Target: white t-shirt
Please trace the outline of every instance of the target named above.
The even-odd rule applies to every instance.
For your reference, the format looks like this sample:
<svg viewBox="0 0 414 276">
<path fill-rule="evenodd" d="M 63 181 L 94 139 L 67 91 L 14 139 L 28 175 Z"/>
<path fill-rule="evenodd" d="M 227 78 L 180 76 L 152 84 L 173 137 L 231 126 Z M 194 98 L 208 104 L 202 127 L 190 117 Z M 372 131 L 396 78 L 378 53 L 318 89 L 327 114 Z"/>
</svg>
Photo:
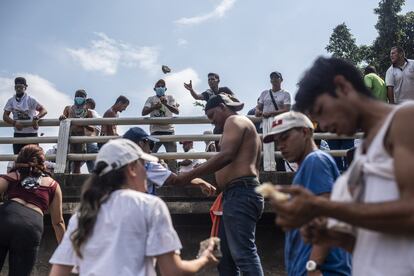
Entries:
<svg viewBox="0 0 414 276">
<path fill-rule="evenodd" d="M 387 71 L 385 81 L 387 87 L 391 85 L 394 89 L 395 103 L 400 103 L 407 100 L 414 100 L 414 60 L 407 59 L 406 63 L 401 68 L 396 66 L 391 65 Z"/>
<path fill-rule="evenodd" d="M 202 160 L 198 159 L 193 159 L 190 165 L 184 166 L 180 166 L 179 173 L 189 172 L 190 171 L 197 165 L 203 163 Z M 197 152 L 193 148 L 188 151 L 189 152 Z"/>
<path fill-rule="evenodd" d="M 168 177 L 173 173 L 159 163 L 155 162 L 146 162 L 145 165 L 146 172 L 148 181 L 147 182 L 147 189 L 149 194 L 155 194 L 155 186 L 158 188 L 163 186 Z"/>
<path fill-rule="evenodd" d="M 4 111 L 10 111 L 13 115 L 13 120 L 27 121 L 31 122 L 33 117 L 37 114 L 37 109 L 40 105 L 36 99 L 24 93 L 24 94 L 20 100 L 21 101 L 17 101 L 15 96 L 11 97 L 7 102 L 4 108 Z M 15 133 L 37 133 L 37 130 L 32 127 L 26 127 L 21 130 L 14 129 Z"/>
<path fill-rule="evenodd" d="M 78 221 L 77 214 L 73 215 L 69 222 L 68 228 L 60 244 L 50 260 L 50 264 L 57 264 L 73 266 L 77 266 L 80 275 L 119 276 L 155 276 L 155 257 L 170 252 L 178 251 L 182 248 L 180 240 L 173 226 L 169 212 L 165 203 L 157 197 L 128 189 L 122 189 L 112 193 L 109 199 L 101 206 L 94 228 L 93 233 L 82 247 L 81 251 L 83 258 L 81 259 L 75 255 L 70 238 L 71 233 L 77 228 Z"/>
<path fill-rule="evenodd" d="M 161 109 L 155 110 L 150 113 L 150 117 L 173 117 L 173 114 L 166 106 L 162 105 Z M 170 132 L 174 132 L 174 126 L 171 124 L 166 124 L 164 125 L 150 125 L 150 133 L 156 132 L 157 131 Z M 148 98 L 144 106 L 149 108 L 155 104 L 159 102 L 161 102 L 159 97 L 157 96 L 153 96 Z M 167 100 L 168 105 L 172 106 L 176 106 L 176 103 L 174 98 L 170 95 L 164 95 Z"/>
<path fill-rule="evenodd" d="M 271 91 L 273 95 L 278 109 L 280 109 L 285 105 L 290 105 L 291 103 L 291 98 L 290 93 L 282 89 L 276 92 Z M 260 96 L 258 102 L 259 104 L 263 104 L 263 112 L 272 112 L 276 111 L 271 97 L 269 93 L 269 89 L 264 91 L 263 91 Z"/>
</svg>

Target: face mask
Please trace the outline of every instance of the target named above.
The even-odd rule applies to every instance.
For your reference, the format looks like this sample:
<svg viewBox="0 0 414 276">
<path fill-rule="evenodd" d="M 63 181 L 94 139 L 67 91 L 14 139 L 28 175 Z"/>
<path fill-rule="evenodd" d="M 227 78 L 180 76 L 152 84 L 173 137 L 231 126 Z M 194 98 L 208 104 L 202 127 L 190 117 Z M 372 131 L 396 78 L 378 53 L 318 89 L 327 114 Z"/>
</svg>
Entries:
<svg viewBox="0 0 414 276">
<path fill-rule="evenodd" d="M 17 92 L 16 91 L 16 96 L 17 98 L 21 98 L 24 94 L 24 92 L 19 92 L 21 91 Z"/>
<path fill-rule="evenodd" d="M 164 87 L 157 87 L 155 88 L 156 94 L 157 96 L 162 97 L 160 96 L 165 96 L 165 94 L 166 88 Z"/>
<path fill-rule="evenodd" d="M 84 104 L 86 99 L 83 97 L 75 97 L 74 101 L 75 105 L 80 106 Z"/>
</svg>

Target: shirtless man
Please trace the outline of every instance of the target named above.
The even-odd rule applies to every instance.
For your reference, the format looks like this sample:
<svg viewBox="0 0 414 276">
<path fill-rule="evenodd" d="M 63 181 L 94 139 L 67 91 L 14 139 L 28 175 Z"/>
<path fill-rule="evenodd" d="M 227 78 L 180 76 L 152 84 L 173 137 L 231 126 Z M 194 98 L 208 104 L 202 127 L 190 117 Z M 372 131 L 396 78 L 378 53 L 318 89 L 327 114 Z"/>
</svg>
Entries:
<svg viewBox="0 0 414 276">
<path fill-rule="evenodd" d="M 261 150 L 261 142 L 254 125 L 247 117 L 236 114 L 243 108 L 243 103 L 233 101 L 226 95 L 220 94 L 211 97 L 205 106 L 205 112 L 210 121 L 217 127 L 224 129 L 220 144 L 220 151 L 206 162 L 186 174 L 189 180 L 204 175 L 215 172 L 216 181 L 219 187 L 223 192 L 223 214 L 220 223 L 218 236 L 221 240 L 221 247 L 223 256 L 218 267 L 220 275 L 239 275 L 240 271 L 244 275 L 253 275 L 258 276 L 263 275 L 262 269 L 255 243 L 255 234 L 256 224 L 263 211 L 264 203 L 263 198 L 255 193 L 254 189 L 259 183 L 258 179 Z"/>
</svg>

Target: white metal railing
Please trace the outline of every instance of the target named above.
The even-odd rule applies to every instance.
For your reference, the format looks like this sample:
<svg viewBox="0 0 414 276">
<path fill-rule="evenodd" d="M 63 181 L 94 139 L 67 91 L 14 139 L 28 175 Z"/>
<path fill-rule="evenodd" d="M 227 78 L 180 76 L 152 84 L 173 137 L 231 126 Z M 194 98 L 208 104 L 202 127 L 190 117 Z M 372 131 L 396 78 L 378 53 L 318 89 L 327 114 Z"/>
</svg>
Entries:
<svg viewBox="0 0 414 276">
<path fill-rule="evenodd" d="M 39 126 L 59 126 L 59 136 L 14 138 L 15 137 L 0 137 L 0 144 L 18 144 L 41 143 L 57 143 L 57 151 L 56 155 L 46 155 L 47 160 L 56 160 L 55 173 L 64 173 L 67 167 L 67 161 L 77 161 L 94 160 L 97 154 L 78 154 L 68 153 L 68 147 L 70 143 L 90 143 L 94 142 L 103 143 L 111 139 L 118 138 L 118 136 L 82 136 L 70 137 L 70 126 L 73 125 L 139 125 L 162 124 L 210 124 L 210 121 L 204 116 L 198 116 L 194 117 L 183 117 L 161 118 L 148 117 L 126 118 L 99 118 L 77 119 L 68 119 L 60 121 L 57 119 L 45 119 L 39 121 Z M 221 135 L 202 135 L 170 135 L 154 136 L 162 142 L 181 141 L 185 140 L 196 141 L 215 141 L 220 139 Z M 177 153 L 157 153 L 153 155 L 163 159 L 208 159 L 216 153 L 196 152 L 198 153 Z M 281 157 L 280 152 L 275 151 L 273 143 L 264 144 L 263 154 L 265 171 L 274 171 L 274 155 Z M 313 138 L 326 140 L 333 139 L 349 139 L 362 138 L 362 132 L 350 137 L 340 137 L 331 133 L 315 133 Z M 16 159 L 17 155 L 9 154 L 0 154 L 0 161 L 11 161 Z M 254 122 L 262 122 L 264 126 L 269 124 L 270 119 L 263 119 L 252 116 L 247 116 Z M 334 157 L 347 155 L 345 150 L 330 150 L 329 153 Z M 0 120 L 0 127 L 10 127 L 12 126 Z M 30 126 L 31 122 L 22 122 L 22 126 Z M 263 127 L 264 135 L 270 128 Z"/>
</svg>

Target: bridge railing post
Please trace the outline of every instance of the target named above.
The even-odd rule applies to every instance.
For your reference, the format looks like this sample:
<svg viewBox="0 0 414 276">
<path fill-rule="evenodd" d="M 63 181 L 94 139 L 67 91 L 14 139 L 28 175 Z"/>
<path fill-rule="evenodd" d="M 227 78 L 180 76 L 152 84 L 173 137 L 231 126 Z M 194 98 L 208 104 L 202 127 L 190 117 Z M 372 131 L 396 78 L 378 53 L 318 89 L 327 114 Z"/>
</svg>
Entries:
<svg viewBox="0 0 414 276">
<path fill-rule="evenodd" d="M 71 121 L 70 119 L 67 119 L 60 121 L 59 129 L 57 146 L 56 161 L 56 166 L 54 172 L 57 173 L 65 173 L 66 169 L 67 162 L 67 158 L 69 143 L 70 131 Z"/>
<path fill-rule="evenodd" d="M 275 151 L 274 144 L 275 143 L 263 143 L 263 167 L 264 171 L 276 171 Z M 263 137 L 268 133 L 271 131 L 272 127 L 273 117 L 269 117 L 271 118 L 263 118 L 262 123 L 263 133 Z"/>
</svg>

